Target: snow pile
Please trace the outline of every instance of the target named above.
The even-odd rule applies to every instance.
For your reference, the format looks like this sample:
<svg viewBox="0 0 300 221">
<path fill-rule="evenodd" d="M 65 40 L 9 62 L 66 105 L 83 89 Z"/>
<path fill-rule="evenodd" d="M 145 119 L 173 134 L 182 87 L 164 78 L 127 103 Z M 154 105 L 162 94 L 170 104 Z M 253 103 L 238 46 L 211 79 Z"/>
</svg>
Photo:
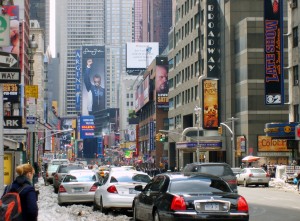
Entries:
<svg viewBox="0 0 300 221">
<path fill-rule="evenodd" d="M 43 179 L 39 179 L 38 187 L 40 192 L 38 202 L 39 212 L 38 221 L 101 221 L 129 221 L 131 218 L 124 215 L 120 215 L 114 216 L 113 214 L 105 215 L 98 211 L 93 211 L 91 206 L 79 205 L 59 206 L 57 202 L 57 195 L 53 191 L 53 186 L 45 186 Z"/>
<path fill-rule="evenodd" d="M 269 186 L 272 187 L 277 188 L 275 189 L 280 189 L 288 191 L 297 191 L 297 186 L 289 183 L 287 183 L 283 180 L 278 178 L 272 178 L 270 182 L 269 181 Z"/>
</svg>

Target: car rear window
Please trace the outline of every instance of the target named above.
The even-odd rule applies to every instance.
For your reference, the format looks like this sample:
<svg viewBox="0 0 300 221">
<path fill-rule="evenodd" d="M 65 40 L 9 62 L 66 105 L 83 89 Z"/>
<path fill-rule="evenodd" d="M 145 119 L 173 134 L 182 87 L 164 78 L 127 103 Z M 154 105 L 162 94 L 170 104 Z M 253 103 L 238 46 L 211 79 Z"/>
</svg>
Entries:
<svg viewBox="0 0 300 221">
<path fill-rule="evenodd" d="M 67 173 L 71 170 L 82 169 L 84 168 L 83 165 L 64 165 L 60 167 L 58 171 L 58 173 Z"/>
<path fill-rule="evenodd" d="M 264 173 L 266 172 L 261 169 L 250 169 L 251 173 Z"/>
<path fill-rule="evenodd" d="M 110 181 L 111 183 L 118 182 L 127 182 L 131 183 L 138 182 L 143 182 L 147 183 L 150 182 L 150 177 L 147 175 L 143 174 L 127 175 L 123 174 L 125 175 L 121 175 L 117 176 L 119 175 L 113 176 L 111 177 L 111 181 Z"/>
<path fill-rule="evenodd" d="M 76 175 L 68 175 L 65 177 L 63 182 L 95 182 L 96 180 L 96 176 L 93 174 L 85 174 L 79 175 L 80 174 Z"/>
<path fill-rule="evenodd" d="M 176 194 L 183 193 L 187 193 L 191 194 L 196 193 L 204 193 L 225 192 L 232 192 L 231 190 L 225 182 L 221 180 L 209 179 L 200 179 L 202 180 L 196 179 L 192 179 L 188 180 L 172 181 L 170 184 L 169 191 L 172 193 L 178 193 Z"/>
<path fill-rule="evenodd" d="M 194 171 L 190 171 L 192 172 L 196 172 L 210 174 L 217 176 L 221 176 L 232 175 L 232 176 L 234 175 L 232 171 L 229 167 L 222 165 L 208 165 L 210 166 L 202 165 L 203 166 L 198 165 L 194 167 Z"/>
</svg>

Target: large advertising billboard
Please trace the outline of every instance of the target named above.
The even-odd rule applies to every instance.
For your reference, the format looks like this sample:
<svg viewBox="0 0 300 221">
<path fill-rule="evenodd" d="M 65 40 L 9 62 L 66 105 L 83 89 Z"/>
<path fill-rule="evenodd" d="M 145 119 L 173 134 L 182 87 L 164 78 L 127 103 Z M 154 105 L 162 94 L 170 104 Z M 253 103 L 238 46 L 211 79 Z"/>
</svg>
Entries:
<svg viewBox="0 0 300 221">
<path fill-rule="evenodd" d="M 168 65 L 160 64 L 156 66 L 155 84 L 156 98 L 156 102 L 157 108 L 168 108 L 169 106 L 169 102 L 168 93 L 169 89 L 168 82 Z"/>
<path fill-rule="evenodd" d="M 148 101 L 149 103 L 149 99 L 150 83 L 150 75 L 147 75 L 140 83 L 137 87 L 135 94 L 135 112 L 136 112 L 142 108 Z"/>
<path fill-rule="evenodd" d="M 159 55 L 159 43 L 157 42 L 130 42 L 128 43 L 127 44 L 127 64 L 126 69 L 127 73 L 132 74 L 137 74 L 141 71 L 144 71 L 151 63 L 155 58 L 155 57 Z"/>
<path fill-rule="evenodd" d="M 82 46 L 82 60 L 81 65 L 82 63 L 82 80 L 83 84 L 82 89 L 82 115 L 95 115 L 96 112 L 102 110 L 106 108 L 106 95 L 105 90 L 106 86 L 105 84 L 106 80 L 105 55 L 105 46 Z"/>
<path fill-rule="evenodd" d="M 284 105 L 284 84 L 283 61 L 283 0 L 265 0 L 264 3 L 264 39 L 265 71 L 265 105 Z"/>
<path fill-rule="evenodd" d="M 218 80 L 216 79 L 204 79 L 202 82 L 203 98 L 202 96 L 203 106 L 203 111 L 202 109 L 203 115 L 203 128 L 206 129 L 211 129 L 216 130 L 218 129 L 219 121 L 219 107 L 218 103 L 219 101 L 218 84 Z"/>
</svg>

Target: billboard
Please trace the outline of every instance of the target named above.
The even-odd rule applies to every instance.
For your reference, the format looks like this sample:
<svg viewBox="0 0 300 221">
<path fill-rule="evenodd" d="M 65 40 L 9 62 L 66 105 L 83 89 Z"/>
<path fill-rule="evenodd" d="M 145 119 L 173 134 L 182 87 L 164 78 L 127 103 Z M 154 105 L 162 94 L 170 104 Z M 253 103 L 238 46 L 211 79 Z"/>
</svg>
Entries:
<svg viewBox="0 0 300 221">
<path fill-rule="evenodd" d="M 142 108 L 145 104 L 149 102 L 150 83 L 150 75 L 149 75 L 144 78 L 137 87 L 135 94 L 135 112 L 136 112 Z"/>
<path fill-rule="evenodd" d="M 81 67 L 82 73 L 82 83 L 82 115 L 88 116 L 89 115 L 95 115 L 95 112 L 102 110 L 106 108 L 106 95 L 105 91 L 106 85 L 105 86 L 106 79 L 105 56 L 105 46 L 82 46 L 81 50 L 82 58 Z"/>
<path fill-rule="evenodd" d="M 219 121 L 219 108 L 218 101 L 219 103 L 218 94 L 218 82 L 220 82 L 216 79 L 204 79 L 202 82 L 202 87 L 203 93 L 202 91 L 203 98 L 202 96 L 203 105 L 202 103 L 203 111 L 202 109 L 203 115 L 202 113 L 203 119 L 203 128 L 206 129 L 211 129 L 216 130 L 218 129 Z"/>
<path fill-rule="evenodd" d="M 19 48 L 20 50 L 20 40 L 19 16 L 19 6 L 15 5 L 5 5 L 7 6 L 2 6 L 3 10 L 5 10 L 8 15 L 9 15 L 10 25 L 10 36 L 9 34 L 10 40 L 10 44 L 9 46 L 0 48 L 0 52 L 1 51 L 12 53 L 17 55 L 18 57 L 20 53 Z"/>
<path fill-rule="evenodd" d="M 126 69 L 127 73 L 132 74 L 136 74 L 140 72 L 141 71 L 146 70 L 147 66 L 155 59 L 155 57 L 159 55 L 159 43 L 157 42 L 129 42 L 126 44 L 127 58 L 126 65 Z"/>
<path fill-rule="evenodd" d="M 75 53 L 75 98 L 76 96 L 75 103 L 75 108 L 77 112 L 81 111 L 81 55 L 80 50 L 76 50 Z"/>
<path fill-rule="evenodd" d="M 168 65 L 166 64 L 158 64 L 158 61 L 156 67 L 155 83 L 156 101 L 157 108 L 168 108 L 169 106 L 169 102 L 168 93 L 169 89 L 168 82 Z"/>
<path fill-rule="evenodd" d="M 94 116 L 80 116 L 80 123 L 77 124 L 80 125 L 80 139 L 93 138 L 94 138 L 94 131 L 95 127 L 94 120 Z"/>
<path fill-rule="evenodd" d="M 219 13 L 219 5 L 218 0 L 207 0 L 207 26 L 206 24 L 207 30 L 207 76 L 210 77 L 219 77 L 220 75 L 220 38 L 220 30 L 219 20 L 220 22 Z"/>
<path fill-rule="evenodd" d="M 264 41 L 265 71 L 265 75 L 264 79 L 265 83 L 265 105 L 284 105 L 284 88 L 283 57 L 283 0 L 271 1 L 273 0 L 264 0 Z"/>
</svg>

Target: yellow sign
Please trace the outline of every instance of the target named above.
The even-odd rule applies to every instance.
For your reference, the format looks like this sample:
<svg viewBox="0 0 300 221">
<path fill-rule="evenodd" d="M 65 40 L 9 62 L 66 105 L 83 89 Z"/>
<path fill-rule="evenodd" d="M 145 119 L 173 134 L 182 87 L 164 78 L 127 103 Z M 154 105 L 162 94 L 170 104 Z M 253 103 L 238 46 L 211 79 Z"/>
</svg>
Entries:
<svg viewBox="0 0 300 221">
<path fill-rule="evenodd" d="M 5 153 L 4 156 L 4 184 L 7 185 L 8 185 L 12 183 L 12 177 L 13 179 L 12 172 L 12 154 L 9 153 Z"/>
<path fill-rule="evenodd" d="M 25 98 L 36 98 L 37 100 L 38 96 L 38 85 L 25 85 Z"/>
<path fill-rule="evenodd" d="M 291 151 L 287 149 L 287 140 L 285 139 L 272 139 L 272 137 L 266 136 L 258 136 L 258 151 L 269 151 L 273 152 L 282 151 Z"/>
</svg>

